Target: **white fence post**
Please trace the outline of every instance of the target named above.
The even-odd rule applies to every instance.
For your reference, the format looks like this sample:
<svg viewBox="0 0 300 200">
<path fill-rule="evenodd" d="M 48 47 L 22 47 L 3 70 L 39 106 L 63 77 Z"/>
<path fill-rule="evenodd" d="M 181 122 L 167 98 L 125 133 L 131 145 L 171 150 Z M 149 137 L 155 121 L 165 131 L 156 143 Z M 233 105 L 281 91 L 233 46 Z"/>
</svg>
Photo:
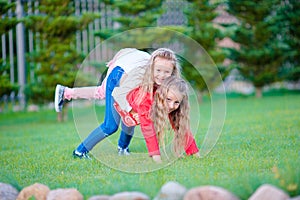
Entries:
<svg viewBox="0 0 300 200">
<path fill-rule="evenodd" d="M 17 46 L 17 50 L 18 70 L 18 83 L 20 87 L 19 90 L 19 95 L 18 93 L 19 98 L 20 108 L 23 110 L 25 107 L 26 102 L 25 98 L 24 91 L 26 80 L 26 75 L 25 56 L 24 27 L 23 23 L 18 23 L 16 27 Z M 20 19 L 23 17 L 23 9 L 22 5 L 21 0 L 18 0 L 16 10 L 17 18 Z"/>
</svg>

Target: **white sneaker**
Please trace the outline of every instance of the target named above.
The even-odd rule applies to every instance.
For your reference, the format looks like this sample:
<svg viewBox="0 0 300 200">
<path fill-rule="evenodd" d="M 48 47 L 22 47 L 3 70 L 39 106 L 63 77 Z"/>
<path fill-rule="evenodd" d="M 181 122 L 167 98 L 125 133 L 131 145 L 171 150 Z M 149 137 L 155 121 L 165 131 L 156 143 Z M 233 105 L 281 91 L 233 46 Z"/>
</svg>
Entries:
<svg viewBox="0 0 300 200">
<path fill-rule="evenodd" d="M 64 98 L 63 100 L 65 86 L 64 86 L 57 84 L 56 87 L 55 92 L 55 96 L 54 103 L 56 112 L 61 112 L 63 107 L 64 102 Z"/>
<path fill-rule="evenodd" d="M 126 148 L 124 149 L 120 147 L 118 147 L 118 154 L 121 156 L 126 155 L 124 156 L 129 156 L 130 155 L 129 148 Z"/>
<path fill-rule="evenodd" d="M 91 160 L 93 160 L 91 158 L 88 154 L 88 152 L 83 153 L 79 152 L 76 150 L 74 150 L 73 153 L 72 152 L 74 158 L 86 159 Z"/>
</svg>

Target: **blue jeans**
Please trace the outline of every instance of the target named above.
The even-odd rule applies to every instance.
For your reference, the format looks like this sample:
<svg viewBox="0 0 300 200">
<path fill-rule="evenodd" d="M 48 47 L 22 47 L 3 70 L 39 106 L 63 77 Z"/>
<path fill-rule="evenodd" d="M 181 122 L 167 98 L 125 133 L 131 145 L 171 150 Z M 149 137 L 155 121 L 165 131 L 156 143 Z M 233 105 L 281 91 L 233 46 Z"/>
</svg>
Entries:
<svg viewBox="0 0 300 200">
<path fill-rule="evenodd" d="M 114 101 L 112 96 L 112 92 L 115 87 L 119 86 L 120 80 L 124 72 L 123 68 L 116 66 L 109 75 L 107 79 L 106 87 L 105 108 L 105 113 L 104 122 L 100 126 L 93 130 L 83 142 L 78 146 L 76 150 L 82 153 L 86 153 L 90 151 L 94 146 L 105 138 L 111 135 L 117 131 L 120 121 L 120 116 L 115 109 L 113 105 Z M 132 138 L 134 131 L 134 127 L 128 127 L 122 123 L 122 128 L 120 137 L 118 143 L 119 146 L 124 149 L 127 148 Z"/>
</svg>

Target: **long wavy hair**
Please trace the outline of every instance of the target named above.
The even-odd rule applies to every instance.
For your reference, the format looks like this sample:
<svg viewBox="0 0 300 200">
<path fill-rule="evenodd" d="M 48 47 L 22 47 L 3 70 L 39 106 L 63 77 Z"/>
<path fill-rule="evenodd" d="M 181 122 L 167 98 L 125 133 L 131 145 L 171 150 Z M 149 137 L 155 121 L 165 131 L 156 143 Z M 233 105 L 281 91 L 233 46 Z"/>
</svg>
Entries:
<svg viewBox="0 0 300 200">
<path fill-rule="evenodd" d="M 167 48 L 159 48 L 152 53 L 148 64 L 150 66 L 148 67 L 147 67 L 142 79 L 142 84 L 140 85 L 141 89 L 140 88 L 139 93 L 136 99 L 137 104 L 140 104 L 148 93 L 152 98 L 155 84 L 154 79 L 154 66 L 156 58 L 160 57 L 168 60 L 173 64 L 174 68 L 171 76 L 174 76 L 179 77 L 180 75 L 180 66 L 177 59 L 176 54 L 171 50 Z"/>
<path fill-rule="evenodd" d="M 161 146 L 165 147 L 165 139 L 168 126 L 167 120 L 169 120 L 171 126 L 174 131 L 173 144 L 173 148 L 175 155 L 180 156 L 184 149 L 186 140 L 185 136 L 187 132 L 190 128 L 190 119 L 189 117 L 190 107 L 188 99 L 188 86 L 185 80 L 179 77 L 171 76 L 164 80 L 164 81 L 155 94 L 154 99 L 151 110 L 151 118 L 154 123 L 155 129 Z M 183 97 L 178 108 L 170 113 L 168 113 L 167 95 L 169 91 L 175 91 L 180 93 Z"/>
</svg>

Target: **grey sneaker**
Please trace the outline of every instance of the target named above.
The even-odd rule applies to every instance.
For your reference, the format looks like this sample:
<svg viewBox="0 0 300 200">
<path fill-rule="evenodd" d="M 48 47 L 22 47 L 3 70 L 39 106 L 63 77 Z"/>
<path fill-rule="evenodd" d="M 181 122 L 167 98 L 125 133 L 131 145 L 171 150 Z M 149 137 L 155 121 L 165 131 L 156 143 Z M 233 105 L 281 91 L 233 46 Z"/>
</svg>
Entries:
<svg viewBox="0 0 300 200">
<path fill-rule="evenodd" d="M 56 87 L 55 92 L 55 96 L 54 103 L 56 112 L 61 112 L 63 107 L 64 101 L 63 97 L 64 95 L 65 86 L 64 86 L 57 84 Z"/>
<path fill-rule="evenodd" d="M 124 149 L 120 147 L 118 147 L 118 155 L 121 156 L 125 156 L 123 155 L 128 156 L 130 155 L 129 148 L 126 148 Z"/>
<path fill-rule="evenodd" d="M 72 152 L 74 158 L 86 159 L 91 160 L 92 160 L 90 156 L 89 157 L 88 152 L 82 153 L 76 150 L 74 150 L 73 153 Z"/>
</svg>

